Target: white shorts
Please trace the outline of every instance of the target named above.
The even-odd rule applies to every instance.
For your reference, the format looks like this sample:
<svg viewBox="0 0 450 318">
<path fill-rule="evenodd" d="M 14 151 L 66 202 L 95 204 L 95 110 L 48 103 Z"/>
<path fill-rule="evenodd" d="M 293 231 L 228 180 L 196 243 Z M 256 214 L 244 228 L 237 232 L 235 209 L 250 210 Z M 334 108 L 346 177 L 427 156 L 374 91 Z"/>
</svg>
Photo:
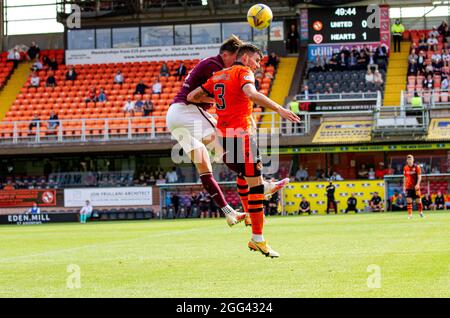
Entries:
<svg viewBox="0 0 450 318">
<path fill-rule="evenodd" d="M 192 104 L 175 103 L 170 106 L 166 118 L 167 126 L 171 132 L 173 138 L 178 141 L 178 142 L 186 153 L 203 146 L 202 140 L 207 137 L 215 134 L 215 129 L 217 122 L 215 118 L 200 107 Z"/>
</svg>

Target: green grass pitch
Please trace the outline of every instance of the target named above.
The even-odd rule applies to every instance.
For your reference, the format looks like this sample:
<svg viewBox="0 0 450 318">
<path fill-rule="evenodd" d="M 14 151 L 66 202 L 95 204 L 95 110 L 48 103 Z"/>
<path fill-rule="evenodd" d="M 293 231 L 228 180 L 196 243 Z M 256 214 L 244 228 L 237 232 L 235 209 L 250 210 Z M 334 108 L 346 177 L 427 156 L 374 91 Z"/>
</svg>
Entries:
<svg viewBox="0 0 450 318">
<path fill-rule="evenodd" d="M 450 213 L 434 212 L 421 219 L 415 212 L 413 220 L 408 220 L 405 213 L 349 215 L 270 217 L 265 227 L 266 237 L 273 248 L 282 254 L 280 259 L 271 259 L 255 252 L 250 252 L 246 245 L 251 232 L 241 224 L 234 228 L 227 228 L 224 219 L 110 222 L 81 224 L 61 224 L 17 226 L 0 226 L 0 297 L 450 297 Z M 67 267 L 72 264 L 80 267 L 80 288 L 69 288 L 67 282 L 75 282 Z"/>
</svg>

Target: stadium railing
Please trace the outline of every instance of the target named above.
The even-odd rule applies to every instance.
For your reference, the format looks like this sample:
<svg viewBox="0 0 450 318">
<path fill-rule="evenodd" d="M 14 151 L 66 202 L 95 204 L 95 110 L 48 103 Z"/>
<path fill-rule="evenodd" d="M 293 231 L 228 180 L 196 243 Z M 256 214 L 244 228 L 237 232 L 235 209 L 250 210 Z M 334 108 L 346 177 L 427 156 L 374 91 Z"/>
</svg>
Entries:
<svg viewBox="0 0 450 318">
<path fill-rule="evenodd" d="M 104 142 L 122 140 L 145 140 L 152 139 L 171 138 L 165 122 L 165 116 L 153 116 L 151 117 L 134 117 L 58 120 L 58 125 L 53 129 L 48 128 L 49 120 L 36 121 L 32 123 L 37 125 L 30 131 L 30 127 L 31 121 L 26 121 L 4 122 L 0 123 L 0 145 L 17 144 L 55 144 L 81 142 Z M 287 135 L 303 135 L 307 133 L 309 128 L 308 116 L 303 116 L 302 122 L 294 126 L 290 123 L 287 123 L 274 113 L 261 113 L 261 115 L 267 115 L 270 119 L 269 128 L 265 129 L 258 129 L 258 133 L 264 135 L 276 134 Z"/>
<path fill-rule="evenodd" d="M 429 113 L 423 108 L 416 108 L 404 106 L 384 106 L 382 107 L 377 107 L 374 111 L 373 133 L 383 135 L 400 135 L 407 134 L 411 136 L 416 135 L 414 134 L 421 135 L 426 134 L 428 129 L 430 119 L 429 118 Z"/>
<path fill-rule="evenodd" d="M 422 98 L 422 103 L 424 107 L 428 107 L 432 109 L 437 109 L 441 108 L 446 109 L 450 108 L 450 102 L 449 98 L 450 94 L 450 90 L 433 89 L 429 91 L 417 91 L 418 96 Z M 401 91 L 401 106 L 411 106 L 412 99 L 415 93 L 411 91 Z"/>
</svg>

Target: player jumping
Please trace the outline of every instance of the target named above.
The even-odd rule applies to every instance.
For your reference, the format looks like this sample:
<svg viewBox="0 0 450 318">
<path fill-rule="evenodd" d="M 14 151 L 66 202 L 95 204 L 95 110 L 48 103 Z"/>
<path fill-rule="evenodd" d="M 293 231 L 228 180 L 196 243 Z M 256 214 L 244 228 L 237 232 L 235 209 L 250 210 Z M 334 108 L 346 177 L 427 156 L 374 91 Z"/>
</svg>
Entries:
<svg viewBox="0 0 450 318">
<path fill-rule="evenodd" d="M 239 173 L 238 188 L 248 192 L 248 209 L 252 224 L 252 238 L 248 244 L 250 249 L 271 257 L 279 257 L 279 254 L 268 245 L 263 236 L 264 213 L 263 209 L 264 191 L 263 178 L 261 174 L 262 164 L 253 129 L 252 116 L 253 106 L 252 102 L 277 112 L 281 117 L 294 122 L 300 122 L 298 116 L 274 102 L 256 90 L 255 85 L 254 71 L 259 68 L 263 53 L 255 46 L 251 44 L 243 44 L 237 52 L 237 62 L 231 67 L 215 73 L 205 84 L 191 92 L 188 96 L 189 102 L 212 102 L 213 97 L 216 104 L 218 118 L 217 127 L 220 142 L 224 150 L 224 161 L 230 169 Z"/>
<path fill-rule="evenodd" d="M 407 155 L 407 163 L 404 168 L 404 177 L 403 190 L 406 195 L 407 203 L 408 219 L 412 219 L 413 200 L 416 200 L 416 202 L 420 216 L 423 218 L 423 209 L 421 199 L 420 185 L 421 181 L 421 167 L 414 162 L 414 157 L 411 155 Z"/>
<path fill-rule="evenodd" d="M 187 99 L 188 94 L 193 90 L 206 82 L 214 73 L 219 71 L 226 67 L 230 67 L 236 61 L 236 53 L 239 47 L 243 42 L 235 36 L 231 36 L 220 47 L 219 55 L 202 60 L 194 68 L 186 78 L 182 88 L 176 96 L 167 113 L 166 121 L 168 127 L 172 134 L 195 165 L 200 176 L 201 181 L 205 189 L 214 200 L 217 205 L 226 216 L 227 223 L 231 226 L 241 221 L 245 218 L 245 214 L 236 212 L 226 201 L 225 197 L 213 175 L 212 171 L 212 167 L 206 146 L 215 139 L 215 131 L 216 121 L 214 117 L 204 110 L 212 107 L 211 103 L 189 103 Z M 277 183 L 269 183 L 267 184 L 265 193 L 270 195 L 279 190 L 287 183 L 285 179 Z"/>
</svg>

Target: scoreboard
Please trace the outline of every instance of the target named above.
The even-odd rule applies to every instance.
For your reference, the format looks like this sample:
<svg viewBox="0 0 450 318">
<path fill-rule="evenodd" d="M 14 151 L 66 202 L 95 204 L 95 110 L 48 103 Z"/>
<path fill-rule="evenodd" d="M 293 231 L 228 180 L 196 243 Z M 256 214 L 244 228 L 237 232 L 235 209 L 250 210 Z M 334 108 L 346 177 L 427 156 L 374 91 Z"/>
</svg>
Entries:
<svg viewBox="0 0 450 318">
<path fill-rule="evenodd" d="M 373 21 L 374 11 L 367 12 L 367 6 L 361 6 L 359 7 L 336 7 L 314 8 L 308 9 L 308 43 L 313 44 L 320 44 L 325 43 L 330 44 L 349 43 L 380 42 L 380 27 L 371 27 L 367 20 Z"/>
</svg>

